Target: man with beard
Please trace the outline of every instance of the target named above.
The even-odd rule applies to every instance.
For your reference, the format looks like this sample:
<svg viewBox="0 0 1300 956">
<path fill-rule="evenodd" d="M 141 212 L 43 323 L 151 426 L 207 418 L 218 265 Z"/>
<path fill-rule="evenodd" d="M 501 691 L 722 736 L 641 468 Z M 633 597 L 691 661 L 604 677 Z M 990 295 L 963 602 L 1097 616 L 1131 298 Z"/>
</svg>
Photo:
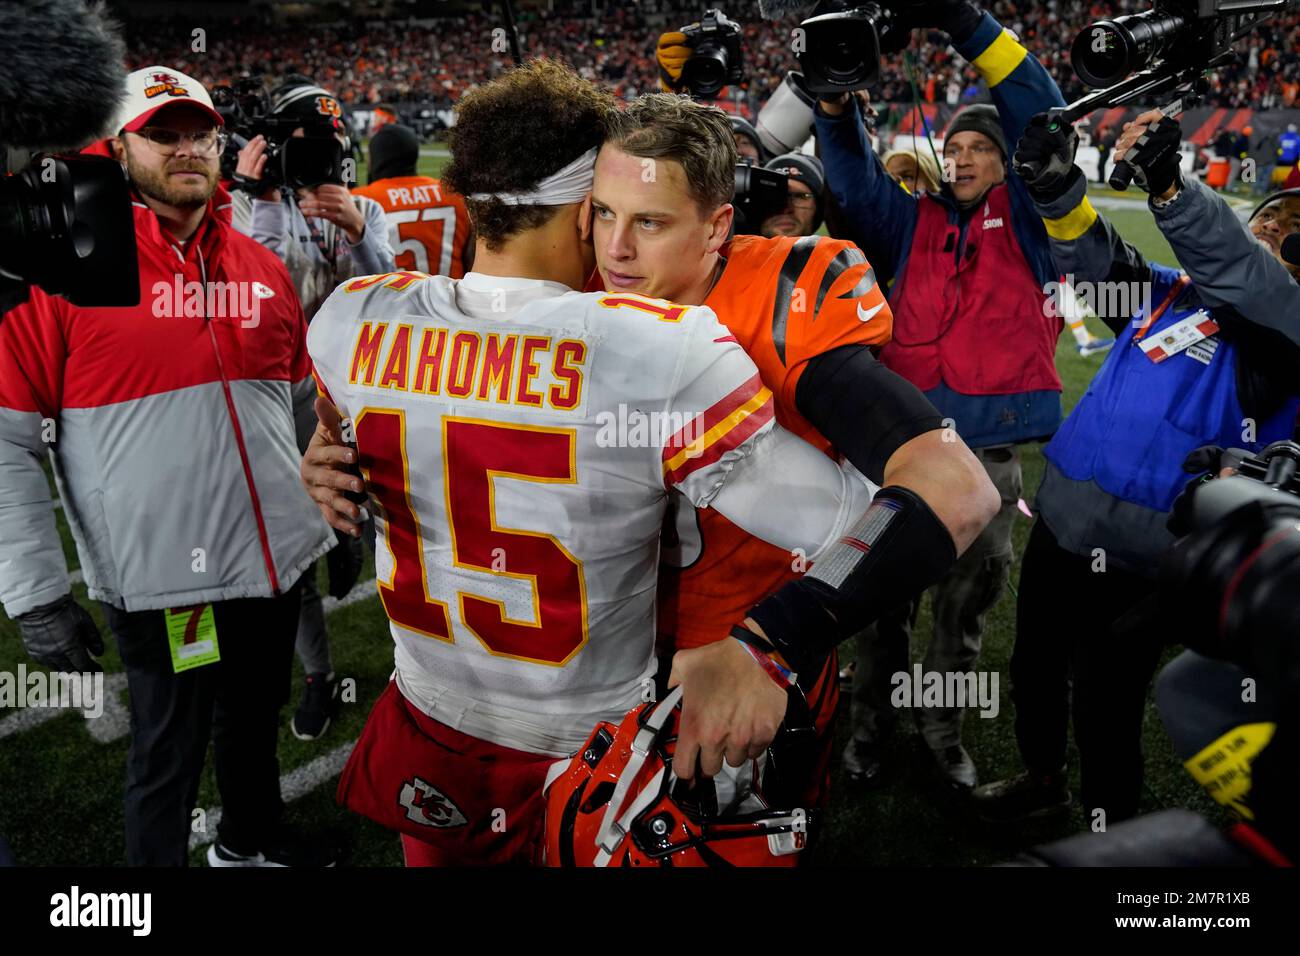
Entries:
<svg viewBox="0 0 1300 956">
<path fill-rule="evenodd" d="M 135 308 L 81 308 L 36 289 L 0 326 L 0 553 L 0 601 L 19 626 L 31 658 L 58 671 L 94 672 L 105 645 L 92 615 L 74 599 L 41 460 L 52 450 L 54 471 L 90 598 L 98 601 L 117 642 L 130 689 L 131 735 L 125 803 L 126 859 L 132 865 L 186 865 L 193 807 L 211 736 L 223 814 L 207 858 L 212 865 L 277 866 L 330 863 L 332 855 L 292 834 L 283 826 L 276 747 L 280 708 L 288 699 L 301 574 L 335 539 L 297 483 L 295 421 L 311 417 L 314 394 L 303 313 L 288 274 L 277 257 L 229 227 L 228 196 L 218 189 L 218 159 L 226 136 L 206 90 L 190 77 L 155 65 L 131 73 L 113 137 L 93 148 L 122 161 L 131 182 L 142 300 Z"/>
</svg>

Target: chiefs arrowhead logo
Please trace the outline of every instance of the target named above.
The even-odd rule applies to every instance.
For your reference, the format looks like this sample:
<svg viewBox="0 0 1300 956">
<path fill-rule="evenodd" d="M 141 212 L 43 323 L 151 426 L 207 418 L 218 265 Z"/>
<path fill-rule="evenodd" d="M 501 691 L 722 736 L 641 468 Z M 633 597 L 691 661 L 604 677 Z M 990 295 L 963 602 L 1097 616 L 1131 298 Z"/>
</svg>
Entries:
<svg viewBox="0 0 1300 956">
<path fill-rule="evenodd" d="M 468 822 L 460 809 L 447 796 L 430 784 L 417 776 L 411 781 L 403 783 L 398 799 L 399 804 L 405 809 L 407 818 L 413 822 L 425 826 L 440 828 L 450 828 L 464 825 Z"/>
<path fill-rule="evenodd" d="M 153 98 L 164 93 L 170 96 L 189 96 L 189 91 L 180 85 L 182 81 L 180 77 L 170 73 L 160 71 L 149 74 L 149 83 L 144 90 L 146 98 Z"/>
</svg>

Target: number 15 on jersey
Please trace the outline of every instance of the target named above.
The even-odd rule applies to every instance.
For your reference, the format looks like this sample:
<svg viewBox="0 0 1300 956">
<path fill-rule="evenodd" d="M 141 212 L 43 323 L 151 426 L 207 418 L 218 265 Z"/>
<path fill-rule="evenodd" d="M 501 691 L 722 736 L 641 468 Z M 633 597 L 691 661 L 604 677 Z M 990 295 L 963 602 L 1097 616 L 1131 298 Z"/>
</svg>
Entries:
<svg viewBox="0 0 1300 956">
<path fill-rule="evenodd" d="M 495 500 L 498 479 L 576 485 L 576 430 L 506 423 L 445 414 L 438 425 L 426 418 L 417 428 L 441 428 L 441 436 L 425 435 L 422 440 L 441 440 L 444 490 L 448 528 L 430 527 L 411 505 L 409 468 L 407 415 L 401 410 L 367 408 L 354 420 L 363 474 L 384 511 L 385 540 L 393 559 L 392 575 L 377 586 L 388 617 L 403 627 L 438 640 L 454 642 L 447 603 L 429 597 L 426 545 L 449 534 L 453 566 L 468 571 L 529 582 L 533 607 L 532 621 L 512 619 L 501 601 L 466 591 L 456 591 L 459 618 L 465 628 L 493 655 L 553 666 L 566 665 L 588 640 L 588 611 L 582 563 L 553 534 L 498 525 Z"/>
</svg>

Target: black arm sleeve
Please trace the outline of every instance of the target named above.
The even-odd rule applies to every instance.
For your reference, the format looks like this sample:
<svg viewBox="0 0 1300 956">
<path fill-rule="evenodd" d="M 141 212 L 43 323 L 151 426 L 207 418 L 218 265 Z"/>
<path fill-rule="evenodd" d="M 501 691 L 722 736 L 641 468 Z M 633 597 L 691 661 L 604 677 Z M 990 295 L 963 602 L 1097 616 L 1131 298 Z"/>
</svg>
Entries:
<svg viewBox="0 0 1300 956">
<path fill-rule="evenodd" d="M 796 406 L 801 414 L 829 440 L 862 474 L 878 485 L 882 484 L 885 465 L 894 452 L 912 438 L 943 427 L 943 418 L 920 390 L 878 362 L 866 345 L 855 345 L 836 348 L 810 359 L 796 387 Z"/>
<path fill-rule="evenodd" d="M 949 531 L 919 495 L 901 486 L 887 486 L 876 495 L 871 506 L 839 542 L 819 558 L 808 573 L 788 583 L 750 609 L 749 615 L 801 678 L 815 675 L 826 653 L 903 600 L 924 591 L 948 571 L 958 557 Z"/>
</svg>

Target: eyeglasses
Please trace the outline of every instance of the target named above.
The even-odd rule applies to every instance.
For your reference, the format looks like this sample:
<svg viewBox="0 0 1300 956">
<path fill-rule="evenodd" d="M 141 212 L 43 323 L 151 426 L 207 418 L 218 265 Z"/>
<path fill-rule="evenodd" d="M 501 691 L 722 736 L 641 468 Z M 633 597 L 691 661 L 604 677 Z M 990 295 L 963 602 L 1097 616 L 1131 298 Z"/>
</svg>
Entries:
<svg viewBox="0 0 1300 956">
<path fill-rule="evenodd" d="M 227 131 L 211 128 L 203 131 L 183 133 L 169 128 L 145 127 L 135 133 L 147 140 L 154 151 L 165 156 L 171 156 L 178 152 L 183 142 L 189 142 L 193 154 L 201 156 L 209 156 L 223 151 L 228 139 Z"/>
<path fill-rule="evenodd" d="M 798 192 L 788 192 L 788 199 L 791 205 L 812 205 L 815 201 L 815 197 L 813 193 L 808 191 L 800 191 Z"/>
</svg>

